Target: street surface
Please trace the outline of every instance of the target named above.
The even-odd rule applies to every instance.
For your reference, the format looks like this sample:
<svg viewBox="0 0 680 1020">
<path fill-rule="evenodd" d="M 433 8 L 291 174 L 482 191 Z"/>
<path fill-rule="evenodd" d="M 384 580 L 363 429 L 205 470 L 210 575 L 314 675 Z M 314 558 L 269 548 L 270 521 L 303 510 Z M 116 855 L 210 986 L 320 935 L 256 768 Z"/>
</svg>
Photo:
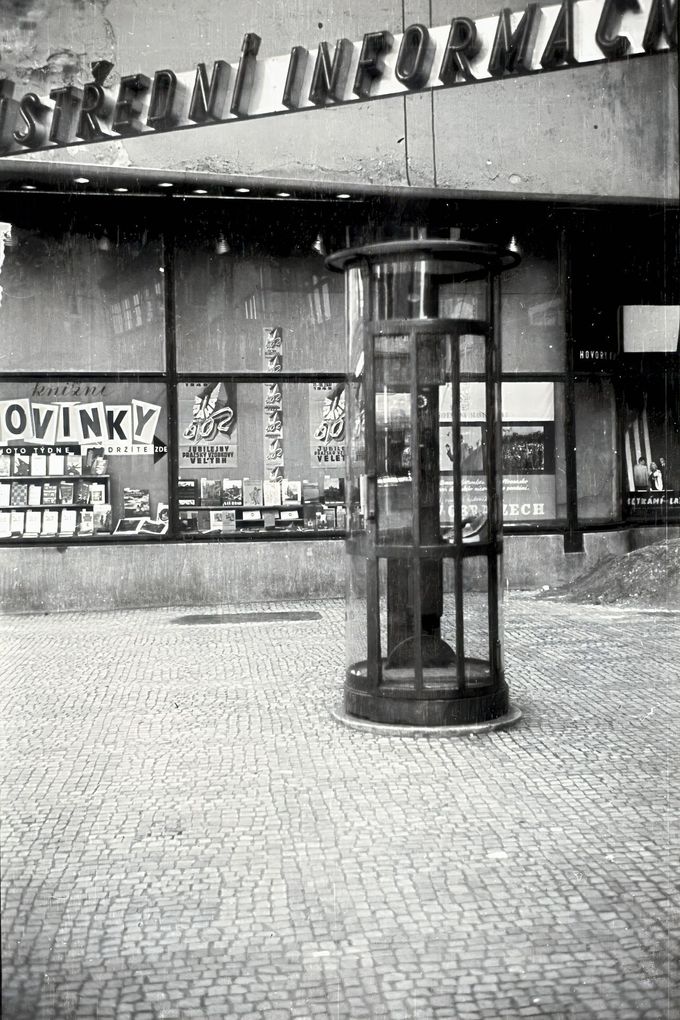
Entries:
<svg viewBox="0 0 680 1020">
<path fill-rule="evenodd" d="M 388 737 L 342 727 L 328 713 L 340 702 L 344 661 L 344 604 L 336 601 L 1 618 L 3 781 L 3 1020 L 286 1020 L 293 1017 L 350 1020 L 513 1020 L 517 1018 L 668 1020 L 680 1017 L 678 979 L 677 816 L 680 614 L 554 604 L 511 593 L 505 602 L 506 661 L 512 699 L 524 718 L 510 731 L 463 737 Z M 187 615 L 294 611 L 320 614 L 320 618 L 177 624 Z"/>
</svg>

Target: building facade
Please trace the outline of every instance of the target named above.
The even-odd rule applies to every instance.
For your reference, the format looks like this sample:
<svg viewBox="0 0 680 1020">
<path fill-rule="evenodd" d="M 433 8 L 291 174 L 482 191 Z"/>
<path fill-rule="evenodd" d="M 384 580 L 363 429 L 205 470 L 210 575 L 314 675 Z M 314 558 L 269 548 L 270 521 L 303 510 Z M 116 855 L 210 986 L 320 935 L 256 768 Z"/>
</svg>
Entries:
<svg viewBox="0 0 680 1020">
<path fill-rule="evenodd" d="M 600 556 L 654 540 L 680 524 L 680 380 L 678 370 L 677 44 L 671 7 L 659 0 L 629 15 L 606 2 L 572 25 L 572 7 L 500 11 L 488 4 L 352 4 L 342 11 L 305 2 L 293 18 L 234 5 L 225 14 L 204 3 L 138 7 L 113 0 L 84 15 L 80 4 L 61 3 L 6 24 L 0 191 L 0 534 L 4 605 L 17 610 L 237 601 L 343 593 L 347 425 L 342 387 L 346 377 L 344 281 L 326 266 L 325 255 L 360 243 L 409 237 L 458 238 L 515 245 L 522 262 L 503 277 L 501 304 L 505 556 L 508 584 L 525 588 L 558 583 L 589 568 Z M 468 512 L 483 501 L 484 424 L 470 389 L 460 454 Z M 440 422 L 441 520 L 447 521 L 447 421 Z"/>
</svg>

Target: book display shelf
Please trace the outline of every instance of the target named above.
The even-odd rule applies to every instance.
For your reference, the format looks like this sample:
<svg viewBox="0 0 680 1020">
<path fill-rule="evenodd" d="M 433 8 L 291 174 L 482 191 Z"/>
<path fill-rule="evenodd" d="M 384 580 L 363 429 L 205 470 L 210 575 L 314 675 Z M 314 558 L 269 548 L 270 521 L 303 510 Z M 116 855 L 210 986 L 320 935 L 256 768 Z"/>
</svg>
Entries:
<svg viewBox="0 0 680 1020">
<path fill-rule="evenodd" d="M 0 455 L 0 538 L 41 538 L 78 536 L 83 537 L 111 533 L 110 477 L 105 472 L 104 458 L 78 454 L 48 454 L 5 452 Z"/>
<path fill-rule="evenodd" d="M 248 479 L 179 479 L 179 518 L 182 532 L 192 534 L 241 534 L 312 531 L 326 531 L 345 530 L 345 510 L 342 494 L 343 479 L 334 479 L 335 485 L 323 493 L 309 483 L 289 480 L 281 482 L 253 482 Z"/>
</svg>

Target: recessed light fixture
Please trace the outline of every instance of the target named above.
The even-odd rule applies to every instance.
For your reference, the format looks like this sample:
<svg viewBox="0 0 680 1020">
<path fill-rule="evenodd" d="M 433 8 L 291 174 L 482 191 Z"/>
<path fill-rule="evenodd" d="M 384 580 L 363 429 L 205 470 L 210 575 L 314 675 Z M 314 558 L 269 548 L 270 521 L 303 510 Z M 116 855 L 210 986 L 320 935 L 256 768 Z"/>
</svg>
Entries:
<svg viewBox="0 0 680 1020">
<path fill-rule="evenodd" d="M 36 186 L 28 184 L 26 184 L 22 186 L 22 190 L 32 191 L 36 190 Z"/>
<path fill-rule="evenodd" d="M 127 193 L 128 189 L 125 187 L 120 186 L 122 187 L 117 187 L 112 190 L 116 193 Z"/>
<path fill-rule="evenodd" d="M 172 182 L 159 182 L 157 187 L 164 188 L 171 188 L 174 186 Z"/>
<path fill-rule="evenodd" d="M 74 183 L 81 184 L 85 184 L 89 183 L 90 178 L 82 177 L 78 177 L 74 179 Z"/>
<path fill-rule="evenodd" d="M 246 187 L 237 187 L 236 189 L 235 187 L 235 192 L 239 193 L 244 194 L 250 193 L 250 189 Z"/>
<path fill-rule="evenodd" d="M 348 199 L 351 197 L 349 193 L 340 193 L 335 196 L 339 199 Z"/>
<path fill-rule="evenodd" d="M 281 191 L 276 193 L 276 196 L 279 197 L 283 198 L 290 197 L 290 193 L 289 193 L 285 191 Z"/>
<path fill-rule="evenodd" d="M 207 194 L 207 190 L 206 189 L 196 188 L 197 189 L 193 189 L 193 194 L 199 195 L 203 195 Z"/>
</svg>

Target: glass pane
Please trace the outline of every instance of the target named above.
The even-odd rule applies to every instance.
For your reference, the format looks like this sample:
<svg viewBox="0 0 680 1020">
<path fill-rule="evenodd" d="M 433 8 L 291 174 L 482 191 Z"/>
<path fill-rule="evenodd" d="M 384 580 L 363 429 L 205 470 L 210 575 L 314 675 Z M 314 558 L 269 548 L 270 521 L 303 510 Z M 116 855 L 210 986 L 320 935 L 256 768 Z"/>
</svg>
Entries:
<svg viewBox="0 0 680 1020">
<path fill-rule="evenodd" d="M 556 243 L 541 252 L 539 244 L 531 236 L 522 241 L 525 252 L 519 265 L 503 275 L 501 285 L 502 361 L 503 371 L 507 373 L 520 372 L 534 373 L 543 372 L 563 373 L 565 368 L 565 339 L 564 298 L 560 281 Z"/>
<path fill-rule="evenodd" d="M 349 555 L 347 559 L 347 595 L 346 608 L 347 612 L 346 627 L 346 665 L 350 667 L 366 660 L 368 647 L 367 638 L 367 561 L 362 555 Z"/>
<path fill-rule="evenodd" d="M 468 557 L 462 561 L 463 593 L 464 645 L 466 660 L 477 660 L 485 663 L 488 670 L 489 652 L 488 574 L 487 560 L 485 556 Z"/>
<path fill-rule="evenodd" d="M 306 253 L 277 254 L 280 240 L 272 229 L 255 239 L 236 235 L 236 226 L 200 228 L 196 235 L 179 241 L 176 260 L 176 301 L 178 366 L 180 371 L 205 372 L 235 371 L 242 372 L 343 372 L 345 360 L 344 284 L 342 275 L 326 269 L 323 256 L 313 249 L 312 237 Z"/>
<path fill-rule="evenodd" d="M 408 257 L 375 264 L 372 268 L 372 320 L 398 319 L 459 318 L 486 319 L 486 280 L 472 279 L 481 272 L 480 267 L 467 262 L 430 259 L 414 260 Z"/>
<path fill-rule="evenodd" d="M 54 378 L 48 382 L 5 381 L 0 388 L 0 537 L 13 537 L 86 539 L 114 534 L 158 537 L 168 532 L 167 441 L 166 385 L 159 382 L 114 383 L 89 379 L 81 383 Z"/>
<path fill-rule="evenodd" d="M 459 369 L 461 373 L 474 374 L 485 376 L 486 369 L 485 364 L 485 336 L 471 334 L 462 334 L 458 340 L 459 360 Z"/>
<path fill-rule="evenodd" d="M 412 521 L 412 477 L 411 470 L 412 444 L 410 378 L 410 336 L 375 337 L 375 419 L 376 441 L 377 505 L 378 528 L 382 539 L 410 541 Z"/>
<path fill-rule="evenodd" d="M 620 513 L 620 480 L 614 387 L 608 378 L 595 376 L 575 380 L 575 415 L 578 513 L 580 520 L 616 520 Z"/>
<path fill-rule="evenodd" d="M 385 683 L 414 683 L 416 650 L 415 643 L 415 618 L 417 595 L 412 561 L 404 558 L 380 559 L 380 644 L 384 664 L 383 679 Z M 426 615 L 431 605 L 421 580 L 421 625 L 425 640 L 428 634 Z M 423 647 L 427 655 L 427 639 Z"/>
<path fill-rule="evenodd" d="M 326 531 L 345 530 L 345 385 L 341 382 L 311 382 L 236 383 L 227 378 L 182 383 L 178 387 L 179 496 L 182 525 L 186 531 L 246 536 L 254 531 Z"/>
<path fill-rule="evenodd" d="M 161 241 L 138 227 L 116 224 L 79 233 L 65 223 L 63 232 L 5 222 L 0 225 L 0 332 L 4 344 L 3 372 L 146 372 L 163 371 L 165 343 L 163 258 Z"/>
</svg>

